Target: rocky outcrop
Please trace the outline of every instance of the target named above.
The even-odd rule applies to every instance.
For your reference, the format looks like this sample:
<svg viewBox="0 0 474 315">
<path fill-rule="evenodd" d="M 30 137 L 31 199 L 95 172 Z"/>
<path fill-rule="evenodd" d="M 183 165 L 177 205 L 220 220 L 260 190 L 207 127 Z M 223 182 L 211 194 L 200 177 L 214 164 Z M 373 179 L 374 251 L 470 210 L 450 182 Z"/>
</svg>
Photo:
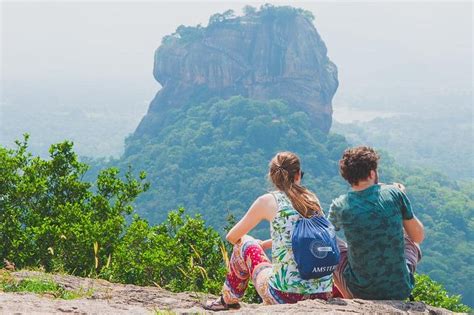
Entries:
<svg viewBox="0 0 474 315">
<path fill-rule="evenodd" d="M 53 280 L 67 290 L 89 292 L 89 296 L 71 300 L 60 300 L 49 296 L 24 293 L 0 293 L 0 314 L 51 314 L 55 313 L 88 314 L 184 314 L 201 314 L 206 313 L 202 306 L 205 301 L 216 297 L 200 293 L 172 293 L 157 287 L 143 287 L 132 285 L 115 284 L 102 280 L 85 278 L 63 275 L 53 275 L 28 271 L 11 273 L 16 280 L 43 277 Z M 308 300 L 289 305 L 276 305 L 242 304 L 241 310 L 221 313 L 244 314 L 359 314 L 363 313 L 382 314 L 452 314 L 449 311 L 428 306 L 420 302 L 383 301 L 350 300 L 334 299 L 327 302 L 316 300 Z"/>
<path fill-rule="evenodd" d="M 210 24 L 206 27 L 188 27 L 180 26 L 173 35 L 166 36 L 155 54 L 154 77 L 163 86 L 152 102 L 147 113 L 136 130 L 137 135 L 145 134 L 152 135 L 166 122 L 171 110 L 215 97 L 227 98 L 234 95 L 261 100 L 280 99 L 297 108 L 310 114 L 314 127 L 325 132 L 329 131 L 331 125 L 332 109 L 331 101 L 338 85 L 336 66 L 328 59 L 326 47 L 314 26 L 310 17 L 301 10 L 288 7 L 277 7 L 267 6 L 258 11 L 239 17 L 224 14 L 211 17 Z"/>
</svg>

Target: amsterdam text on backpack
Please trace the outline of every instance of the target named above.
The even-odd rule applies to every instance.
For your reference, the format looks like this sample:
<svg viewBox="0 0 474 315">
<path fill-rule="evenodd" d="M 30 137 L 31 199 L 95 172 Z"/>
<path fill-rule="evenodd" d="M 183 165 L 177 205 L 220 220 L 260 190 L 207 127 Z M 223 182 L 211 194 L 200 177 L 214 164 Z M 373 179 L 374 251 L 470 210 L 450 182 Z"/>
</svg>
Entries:
<svg viewBox="0 0 474 315">
<path fill-rule="evenodd" d="M 339 262 L 340 253 L 337 243 L 334 226 L 323 216 L 315 216 L 310 218 L 301 217 L 296 224 L 295 228 L 292 235 L 292 247 L 295 260 L 301 278 L 306 280 L 310 279 L 319 278 L 332 274 Z"/>
</svg>

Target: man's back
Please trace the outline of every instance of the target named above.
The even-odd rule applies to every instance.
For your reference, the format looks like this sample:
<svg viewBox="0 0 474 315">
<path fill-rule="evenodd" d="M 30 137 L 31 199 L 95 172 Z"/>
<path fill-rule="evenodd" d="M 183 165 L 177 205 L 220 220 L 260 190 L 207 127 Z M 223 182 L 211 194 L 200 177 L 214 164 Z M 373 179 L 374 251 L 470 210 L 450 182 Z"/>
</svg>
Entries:
<svg viewBox="0 0 474 315">
<path fill-rule="evenodd" d="M 412 220 L 413 215 L 409 201 L 405 194 L 395 187 L 390 185 L 383 185 L 375 184 L 361 191 L 352 191 L 334 200 L 329 213 L 329 218 L 337 229 L 343 229 L 348 245 L 348 263 L 343 272 L 348 288 L 355 297 L 369 299 L 403 299 L 408 297 L 414 285 L 414 280 L 406 264 L 404 249 L 405 245 L 404 238 L 402 220 Z"/>
</svg>

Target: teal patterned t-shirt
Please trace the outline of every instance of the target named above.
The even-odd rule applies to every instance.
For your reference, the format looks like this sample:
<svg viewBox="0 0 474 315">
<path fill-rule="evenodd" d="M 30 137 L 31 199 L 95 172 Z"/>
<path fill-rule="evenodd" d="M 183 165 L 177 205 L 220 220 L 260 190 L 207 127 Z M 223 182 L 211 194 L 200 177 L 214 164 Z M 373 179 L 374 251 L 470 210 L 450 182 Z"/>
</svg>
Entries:
<svg viewBox="0 0 474 315">
<path fill-rule="evenodd" d="M 409 199 L 403 192 L 394 186 L 377 184 L 362 191 L 351 191 L 339 197 L 332 202 L 329 214 L 329 219 L 337 230 L 342 229 L 348 245 L 348 263 L 343 273 L 348 287 L 354 297 L 366 299 L 404 299 L 408 297 L 414 286 L 414 280 L 407 267 L 404 252 L 404 243 L 403 220 L 408 220 L 414 218 Z"/>
</svg>

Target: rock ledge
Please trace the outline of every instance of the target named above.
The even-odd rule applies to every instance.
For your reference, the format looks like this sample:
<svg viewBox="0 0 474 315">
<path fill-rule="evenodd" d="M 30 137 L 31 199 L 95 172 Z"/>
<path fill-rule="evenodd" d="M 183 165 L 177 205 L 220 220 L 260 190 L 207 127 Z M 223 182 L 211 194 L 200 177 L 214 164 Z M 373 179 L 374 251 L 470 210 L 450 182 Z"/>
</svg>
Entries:
<svg viewBox="0 0 474 315">
<path fill-rule="evenodd" d="M 98 279 L 82 278 L 68 275 L 48 274 L 30 271 L 21 271 L 12 273 L 13 277 L 17 279 L 36 278 L 41 277 L 53 280 L 68 290 L 91 292 L 90 297 L 71 300 L 62 300 L 44 296 L 27 293 L 0 293 L 0 314 L 58 314 L 62 313 L 77 314 L 155 314 L 161 311 L 182 314 L 198 313 L 200 314 L 207 313 L 202 306 L 205 301 L 215 297 L 207 294 L 190 292 L 184 293 L 173 293 L 157 287 L 143 287 L 132 285 L 117 284 Z M 267 306 L 255 304 L 243 304 L 240 310 L 220 313 L 245 314 L 348 314 L 374 313 L 393 314 L 452 314 L 452 312 L 442 309 L 428 306 L 421 302 L 385 301 L 378 301 L 333 299 L 329 301 L 307 300 L 291 305 L 273 305 Z"/>
</svg>

